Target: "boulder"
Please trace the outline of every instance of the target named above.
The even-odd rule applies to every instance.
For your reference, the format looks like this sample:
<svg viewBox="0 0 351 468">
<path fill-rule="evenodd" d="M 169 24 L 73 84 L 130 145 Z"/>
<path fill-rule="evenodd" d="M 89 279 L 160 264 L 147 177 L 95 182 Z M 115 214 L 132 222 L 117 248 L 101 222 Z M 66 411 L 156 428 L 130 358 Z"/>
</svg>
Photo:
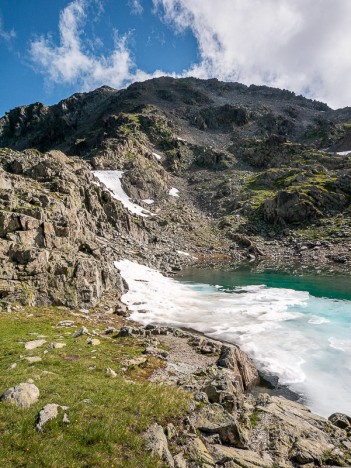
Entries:
<svg viewBox="0 0 351 468">
<path fill-rule="evenodd" d="M 210 404 L 204 406 L 196 413 L 191 416 L 190 421 L 194 428 L 205 434 L 218 434 L 222 443 L 229 444 L 242 448 L 246 448 L 247 444 L 246 438 L 235 417 L 227 412 L 220 404 Z"/>
<path fill-rule="evenodd" d="M 267 200 L 263 203 L 263 214 L 265 220 L 275 225 L 298 224 L 304 223 L 306 221 L 320 218 L 322 214 L 313 203 L 313 199 L 306 194 L 295 190 L 291 191 L 280 190 L 274 197 Z"/>
<path fill-rule="evenodd" d="M 330 416 L 329 416 L 328 420 L 334 425 L 340 428 L 340 429 L 344 429 L 351 428 L 351 417 L 348 416 L 342 413 L 335 413 Z"/>
<path fill-rule="evenodd" d="M 41 432 L 42 431 L 45 424 L 49 421 L 53 419 L 57 418 L 60 409 L 66 412 L 69 408 L 66 406 L 61 406 L 57 404 L 47 404 L 40 412 L 38 417 L 38 421 L 36 425 L 37 430 Z M 67 423 L 69 422 L 68 417 L 66 413 L 64 413 L 63 420 L 63 422 Z"/>
<path fill-rule="evenodd" d="M 248 450 L 244 450 L 231 447 L 227 447 L 222 445 L 215 445 L 211 447 L 211 453 L 217 465 L 222 466 L 229 462 L 233 462 L 236 466 L 248 468 L 272 468 L 274 464 L 272 459 L 267 453 L 261 454 Z"/>
<path fill-rule="evenodd" d="M 41 340 L 36 340 L 30 341 L 26 343 L 25 344 L 25 349 L 28 350 L 32 350 L 42 346 L 46 343 L 46 340 L 40 339 Z"/>
<path fill-rule="evenodd" d="M 195 437 L 197 438 L 190 439 L 184 448 L 186 459 L 187 459 L 197 464 L 194 466 L 213 466 L 215 465 L 214 461 L 212 457 L 209 453 L 206 447 L 199 437 Z M 193 466 L 195 465 L 190 465 Z"/>
<path fill-rule="evenodd" d="M 150 426 L 144 435 L 146 442 L 146 446 L 148 451 L 150 451 L 152 456 L 157 457 L 165 463 L 167 467 L 174 468 L 174 462 L 171 454 L 168 447 L 168 442 L 162 427 L 159 424 L 155 423 Z"/>
<path fill-rule="evenodd" d="M 37 402 L 40 394 L 39 390 L 34 384 L 30 383 L 21 383 L 16 386 L 9 388 L 0 398 L 1 401 L 9 402 L 14 404 L 20 407 L 28 407 L 33 404 Z"/>
<path fill-rule="evenodd" d="M 230 369 L 235 375 L 240 385 L 242 391 L 249 390 L 259 382 L 259 377 L 258 372 L 252 359 L 247 356 L 239 347 L 235 346 L 231 346 L 223 345 L 221 349 L 221 353 L 217 363 L 218 366 Z"/>
</svg>

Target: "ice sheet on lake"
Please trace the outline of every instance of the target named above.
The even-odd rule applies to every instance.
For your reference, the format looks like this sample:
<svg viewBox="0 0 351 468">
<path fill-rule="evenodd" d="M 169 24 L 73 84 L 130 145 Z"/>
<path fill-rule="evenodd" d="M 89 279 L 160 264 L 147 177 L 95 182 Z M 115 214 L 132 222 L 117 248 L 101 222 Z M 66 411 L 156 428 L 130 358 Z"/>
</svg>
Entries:
<svg viewBox="0 0 351 468">
<path fill-rule="evenodd" d="M 351 413 L 351 402 L 349 396 L 349 390 L 351 386 L 351 346 L 348 337 L 347 325 L 340 321 L 342 316 L 351 316 L 351 301 L 336 301 L 312 296 L 307 292 L 281 288 L 273 288 L 262 285 L 250 285 L 227 290 L 219 285 L 215 286 L 200 284 L 183 284 L 171 278 L 165 277 L 154 269 L 126 260 L 115 262 L 128 286 L 128 291 L 122 298 L 132 312 L 131 319 L 144 324 L 151 323 L 184 327 L 204 333 L 208 336 L 237 344 L 253 358 L 260 369 L 279 376 L 281 382 L 304 395 L 309 406 L 317 413 L 327 416 L 336 411 Z"/>
</svg>

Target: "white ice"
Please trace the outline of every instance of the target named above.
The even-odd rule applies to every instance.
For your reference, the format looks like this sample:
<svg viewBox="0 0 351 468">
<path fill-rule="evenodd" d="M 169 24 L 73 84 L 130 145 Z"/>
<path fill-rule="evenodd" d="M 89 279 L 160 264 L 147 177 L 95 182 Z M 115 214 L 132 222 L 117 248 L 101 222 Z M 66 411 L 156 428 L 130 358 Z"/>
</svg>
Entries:
<svg viewBox="0 0 351 468">
<path fill-rule="evenodd" d="M 237 344 L 253 358 L 260 369 L 279 376 L 281 383 L 287 384 L 294 390 L 302 393 L 310 407 L 319 414 L 327 416 L 336 411 L 351 413 L 351 401 L 349 397 L 349 389 L 351 385 L 350 342 L 346 339 L 341 342 L 332 338 L 328 341 L 332 324 L 322 325 L 325 321 L 318 312 L 335 306 L 334 301 L 323 298 L 316 298 L 305 292 L 288 289 L 269 288 L 263 285 L 242 287 L 227 291 L 214 286 L 197 284 L 190 286 L 164 276 L 156 270 L 127 260 L 114 263 L 128 284 L 128 291 L 121 299 L 132 311 L 131 319 L 143 324 L 151 323 L 184 327 L 204 333 L 208 336 Z M 340 301 L 339 307 L 346 306 Z"/>
<path fill-rule="evenodd" d="M 126 208 L 132 213 L 145 217 L 153 214 L 151 212 L 132 202 L 129 197 L 122 188 L 121 181 L 124 172 L 115 170 L 100 170 L 98 171 L 93 171 L 94 176 L 101 182 L 105 185 L 115 199 L 120 201 L 123 205 Z"/>
</svg>

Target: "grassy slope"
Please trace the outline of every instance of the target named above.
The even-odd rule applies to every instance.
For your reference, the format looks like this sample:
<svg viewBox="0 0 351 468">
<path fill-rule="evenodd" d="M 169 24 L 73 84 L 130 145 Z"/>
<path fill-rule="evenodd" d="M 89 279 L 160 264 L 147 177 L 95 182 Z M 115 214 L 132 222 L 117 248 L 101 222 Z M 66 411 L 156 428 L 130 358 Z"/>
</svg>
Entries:
<svg viewBox="0 0 351 468">
<path fill-rule="evenodd" d="M 121 360 L 142 354 L 143 347 L 139 341 L 123 338 L 98 337 L 102 343 L 96 347 L 88 346 L 86 335 L 73 339 L 72 334 L 75 328 L 57 328 L 57 323 L 64 319 L 74 319 L 77 325 L 86 321 L 78 317 L 73 317 L 68 311 L 52 308 L 28 308 L 16 313 L 2 312 L 0 318 L 0 372 L 1 378 L 0 393 L 13 386 L 32 377 L 40 391 L 39 402 L 24 410 L 8 403 L 0 402 L 0 466 L 53 467 L 119 467 L 155 467 L 160 465 L 146 453 L 141 433 L 154 421 L 164 424 L 187 412 L 189 395 L 174 388 L 157 386 L 147 382 L 146 377 L 163 363 L 151 357 L 143 368 L 123 368 Z M 71 423 L 66 426 L 62 421 L 62 415 L 45 425 L 43 433 L 37 432 L 35 425 L 39 411 L 49 402 L 69 406 L 68 415 Z M 47 342 L 43 347 L 27 352 L 23 343 L 37 338 L 29 333 L 45 334 Z M 31 364 L 21 358 L 29 355 L 43 357 L 42 362 Z M 63 341 L 68 345 L 61 349 L 47 349 L 52 341 Z M 117 378 L 107 377 L 105 371 L 109 366 L 118 373 Z M 12 370 L 7 370 L 14 361 L 18 366 Z M 104 330 L 103 324 L 97 324 L 95 330 Z M 78 360 L 66 360 L 72 356 L 78 356 Z M 92 403 L 83 403 L 83 399 L 90 399 Z M 89 366 L 96 366 L 95 370 L 89 370 Z M 42 371 L 53 372 L 47 374 Z"/>
</svg>

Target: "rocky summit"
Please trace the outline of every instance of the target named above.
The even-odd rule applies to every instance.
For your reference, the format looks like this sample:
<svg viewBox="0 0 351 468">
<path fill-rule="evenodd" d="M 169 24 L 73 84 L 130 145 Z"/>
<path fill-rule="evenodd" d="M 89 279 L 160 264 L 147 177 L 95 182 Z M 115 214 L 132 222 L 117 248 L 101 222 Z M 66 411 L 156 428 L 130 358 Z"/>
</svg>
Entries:
<svg viewBox="0 0 351 468">
<path fill-rule="evenodd" d="M 350 417 L 336 412 L 329 422 L 309 412 L 308 408 L 277 395 L 249 393 L 261 381 L 252 361 L 239 349 L 174 329 L 141 328 L 127 322 L 128 311 L 119 300 L 128 287 L 113 262 L 127 258 L 170 275 L 191 264 L 249 261 L 289 263 L 349 271 L 351 263 L 351 108 L 337 110 L 285 90 L 191 78 L 177 79 L 162 77 L 117 90 L 105 86 L 88 93 L 78 93 L 51 107 L 38 103 L 13 109 L 0 119 L 0 285 L 1 319 L 16 323 L 34 316 L 37 321 L 51 307 L 68 311 L 60 327 L 71 327 L 78 315 L 82 327 L 73 333 L 70 355 L 62 341 L 65 335 L 53 336 L 62 346 L 49 345 L 46 339 L 28 341 L 24 350 L 38 350 L 27 345 L 41 340 L 39 356 L 21 357 L 21 366 L 45 366 L 48 353 L 70 361 L 72 375 L 82 349 L 75 347 L 78 339 L 96 357 L 109 336 L 108 353 L 124 339 L 125 346 L 111 362 L 99 364 L 106 394 L 111 391 L 111 385 L 123 385 L 129 395 L 140 385 L 177 387 L 183 403 L 176 414 L 172 408 L 162 416 L 133 423 L 143 437 L 130 447 L 147 448 L 150 456 L 143 466 L 208 467 L 236 467 L 351 466 Z M 58 410 L 66 411 L 65 400 L 43 400 L 33 383 L 19 383 L 14 377 L 3 391 L 1 406 L 17 402 L 22 409 L 37 402 L 40 418 L 25 426 L 45 435 L 55 419 L 63 431 L 71 431 L 75 423 L 64 413 L 64 425 Z M 130 443 L 124 440 L 113 457 L 108 451 L 90 463 L 82 454 L 82 466 L 140 466 L 140 459 L 129 462 L 119 451 Z M 149 361 L 151 369 L 137 372 L 143 383 L 122 379 L 128 367 L 144 369 Z M 111 325 L 110 332 L 88 332 L 89 319 Z M 142 357 L 128 352 L 128 346 L 142 346 Z M 86 372 L 95 372 L 97 366 L 85 356 Z M 6 362 L 7 372 L 16 372 L 16 363 Z M 191 394 L 190 410 L 186 413 L 185 394 Z M 69 411 L 74 413 L 77 396 L 69 401 Z M 45 389 L 46 395 L 55 394 L 54 385 Z M 28 389 L 37 391 L 29 403 Z M 10 430 L 0 425 L 0 435 Z M 16 332 L 16 347 L 22 336 Z M 122 395 L 130 413 L 128 398 Z"/>
</svg>

